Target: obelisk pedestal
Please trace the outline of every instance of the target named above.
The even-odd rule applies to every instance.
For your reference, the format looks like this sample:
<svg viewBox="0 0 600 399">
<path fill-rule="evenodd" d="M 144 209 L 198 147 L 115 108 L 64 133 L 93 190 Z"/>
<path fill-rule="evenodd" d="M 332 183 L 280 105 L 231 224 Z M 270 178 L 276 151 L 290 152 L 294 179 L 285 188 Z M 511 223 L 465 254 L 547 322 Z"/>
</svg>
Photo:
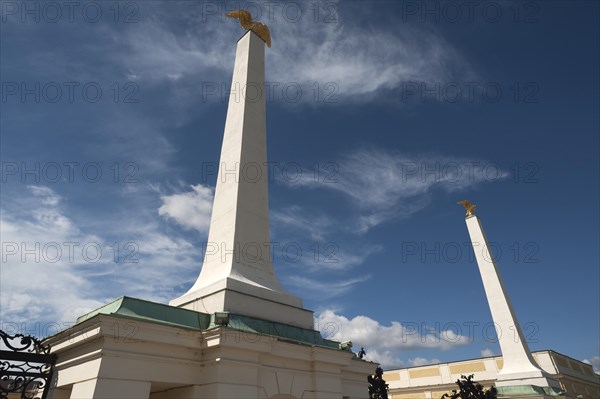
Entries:
<svg viewBox="0 0 600 399">
<path fill-rule="evenodd" d="M 302 300 L 284 291 L 275 275 L 271 257 L 268 210 L 268 177 L 266 141 L 266 110 L 264 85 L 265 75 L 265 42 L 250 30 L 238 41 L 220 161 L 206 252 L 201 272 L 196 282 L 186 294 L 171 301 L 169 305 L 187 308 L 204 313 L 229 312 L 312 329 L 314 325 L 313 312 L 303 309 Z"/>
<path fill-rule="evenodd" d="M 500 395 L 512 397 L 538 397 L 555 396 L 560 389 L 560 384 L 536 366 L 516 317 L 515 313 L 489 248 L 487 240 L 480 222 L 477 216 L 473 214 L 467 216 L 466 223 L 473 247 L 490 309 L 495 326 L 503 358 L 503 365 L 497 377 L 496 386 Z"/>
</svg>

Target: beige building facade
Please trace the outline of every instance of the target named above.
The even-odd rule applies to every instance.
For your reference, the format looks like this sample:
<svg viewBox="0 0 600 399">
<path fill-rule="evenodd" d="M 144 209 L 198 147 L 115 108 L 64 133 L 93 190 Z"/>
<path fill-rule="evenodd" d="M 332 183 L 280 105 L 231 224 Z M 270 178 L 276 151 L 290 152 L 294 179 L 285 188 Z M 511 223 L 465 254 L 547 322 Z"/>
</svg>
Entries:
<svg viewBox="0 0 600 399">
<path fill-rule="evenodd" d="M 50 392 L 50 399 L 270 399 L 361 399 L 367 396 L 367 375 L 373 373 L 378 364 L 360 360 L 348 349 L 341 349 L 338 342 L 323 339 L 318 331 L 235 314 L 211 315 L 134 298 L 124 297 L 79 318 L 77 325 L 47 339 L 58 359 L 56 366 L 56 377 Z"/>
<path fill-rule="evenodd" d="M 474 380 L 487 387 L 495 385 L 498 374 L 504 365 L 502 356 L 491 357 L 401 369 L 389 370 L 384 373 L 384 379 L 388 382 L 391 399 L 439 399 L 443 394 L 448 393 L 457 388 L 456 381 L 463 375 L 474 374 Z M 531 353 L 537 366 L 560 383 L 562 390 L 566 392 L 567 397 L 587 399 L 600 399 L 600 375 L 594 373 L 592 366 L 554 351 L 548 350 Z"/>
</svg>

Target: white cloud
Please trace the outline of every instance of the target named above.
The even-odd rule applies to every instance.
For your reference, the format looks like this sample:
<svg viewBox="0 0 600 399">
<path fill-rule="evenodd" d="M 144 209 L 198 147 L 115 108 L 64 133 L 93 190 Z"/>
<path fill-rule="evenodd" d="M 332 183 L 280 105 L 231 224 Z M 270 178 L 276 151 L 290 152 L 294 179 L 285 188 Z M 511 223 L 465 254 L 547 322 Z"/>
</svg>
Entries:
<svg viewBox="0 0 600 399">
<path fill-rule="evenodd" d="M 496 356 L 496 355 L 493 350 L 489 349 L 490 348 L 486 348 L 482 350 L 481 351 L 480 353 L 482 357 L 489 357 Z"/>
<path fill-rule="evenodd" d="M 394 151 L 379 149 L 361 149 L 344 156 L 336 163 L 337 172 L 332 183 L 316 179 L 306 178 L 287 182 L 292 187 L 323 188 L 340 192 L 350 199 L 361 211 L 356 221 L 358 232 L 365 233 L 371 228 L 392 218 L 409 216 L 428 206 L 430 192 L 436 188 L 452 193 L 459 192 L 480 183 L 500 180 L 508 176 L 497 165 L 478 160 L 459 159 L 446 156 L 410 156 Z"/>
<path fill-rule="evenodd" d="M 416 358 L 408 360 L 408 367 L 413 367 L 422 366 L 430 364 L 435 364 L 440 363 L 440 360 L 436 358 L 429 359 L 421 357 L 416 357 Z"/>
<path fill-rule="evenodd" d="M 420 335 L 419 330 L 394 320 L 388 327 L 366 316 L 359 316 L 349 319 L 330 310 L 325 310 L 319 314 L 316 320 L 317 326 L 325 338 L 341 341 L 351 340 L 356 348 L 364 347 L 367 353 L 366 359 L 378 362 L 387 368 L 413 366 L 439 362 L 439 359 L 427 359 L 418 357 L 411 360 L 404 361 L 399 358 L 398 352 L 413 349 L 436 349 L 447 350 L 457 346 L 462 346 L 469 342 L 468 337 L 459 335 L 452 331 L 434 331 L 428 330 L 426 335 Z"/>
<path fill-rule="evenodd" d="M 61 323 L 74 320 L 73 308 L 74 304 L 89 310 L 102 304 L 93 298 L 86 298 L 82 293 L 89 292 L 91 283 L 77 274 L 72 266 L 76 262 L 81 262 L 82 251 L 80 243 L 97 243 L 97 237 L 90 235 L 83 235 L 79 230 L 60 208 L 61 197 L 48 187 L 40 186 L 27 187 L 33 196 L 22 198 L 18 212 L 13 212 L 2 209 L 0 220 L 0 234 L 2 238 L 2 288 L 0 295 L 3 308 L 2 317 L 4 322 L 22 321 L 33 322 L 43 319 Z M 69 246 L 64 243 L 78 243 Z"/>
<path fill-rule="evenodd" d="M 382 368 L 387 369 L 407 367 L 407 362 L 399 357 L 395 354 L 388 350 L 384 350 L 368 349 L 364 358 L 366 360 L 376 362 L 381 364 Z"/>
<path fill-rule="evenodd" d="M 421 357 L 402 359 L 398 356 L 398 354 L 388 350 L 379 351 L 381 350 L 370 349 L 365 356 L 364 359 L 369 361 L 373 361 L 381 364 L 384 369 L 391 369 L 421 366 L 440 363 L 440 360 L 436 358 L 429 359 Z"/>
<path fill-rule="evenodd" d="M 165 302 L 191 286 L 197 274 L 193 267 L 200 264 L 200 249 L 175 234 L 165 235 L 152 219 L 147 220 L 131 212 L 128 220 L 110 221 L 101 226 L 97 220 L 93 225 L 101 230 L 92 234 L 83 225 L 90 225 L 69 217 L 61 195 L 46 186 L 29 186 L 29 195 L 21 196 L 13 195 L 10 201 L 3 202 L 0 218 L 0 234 L 2 238 L 2 258 L 0 300 L 2 304 L 2 322 L 4 327 L 34 329 L 33 333 L 43 336 L 55 332 L 57 327 L 67 328 L 77 317 L 122 295 L 128 295 L 161 302 Z M 165 272 L 167 266 L 171 272 Z"/>
<path fill-rule="evenodd" d="M 46 205 L 50 205 L 54 206 L 59 204 L 61 197 L 48 187 L 42 186 L 28 186 L 33 196 L 40 198 L 42 203 Z"/>
<path fill-rule="evenodd" d="M 600 374 L 600 356 L 594 356 L 589 359 L 585 358 L 587 359 L 581 360 L 585 363 L 592 365 L 593 368 L 595 373 Z"/>
<path fill-rule="evenodd" d="M 162 204 L 158 210 L 159 215 L 171 218 L 184 227 L 188 229 L 194 229 L 202 233 L 206 233 L 209 227 L 212 209 L 214 190 L 210 187 L 199 184 L 197 185 L 192 185 L 192 191 L 161 196 Z"/>
</svg>

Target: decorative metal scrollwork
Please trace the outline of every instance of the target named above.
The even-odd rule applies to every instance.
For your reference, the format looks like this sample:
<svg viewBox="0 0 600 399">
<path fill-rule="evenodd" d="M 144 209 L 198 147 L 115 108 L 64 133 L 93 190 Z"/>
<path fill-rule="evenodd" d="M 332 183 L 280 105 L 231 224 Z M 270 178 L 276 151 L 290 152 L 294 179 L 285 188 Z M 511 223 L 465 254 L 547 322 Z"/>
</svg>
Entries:
<svg viewBox="0 0 600 399">
<path fill-rule="evenodd" d="M 45 399 L 47 395 L 53 375 L 56 356 L 50 353 L 50 346 L 31 336 L 26 336 L 22 334 L 9 335 L 0 329 L 0 399 L 7 399 L 9 394 L 20 395 L 20 399 Z"/>
</svg>

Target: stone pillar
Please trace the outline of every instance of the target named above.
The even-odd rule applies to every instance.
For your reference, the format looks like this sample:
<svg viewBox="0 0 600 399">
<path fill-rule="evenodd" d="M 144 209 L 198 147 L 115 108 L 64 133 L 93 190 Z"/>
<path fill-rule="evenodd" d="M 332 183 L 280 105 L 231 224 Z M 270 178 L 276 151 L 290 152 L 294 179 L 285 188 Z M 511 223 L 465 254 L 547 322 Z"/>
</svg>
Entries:
<svg viewBox="0 0 600 399">
<path fill-rule="evenodd" d="M 501 278 L 498 272 L 497 266 L 489 250 L 488 242 L 480 222 L 477 216 L 471 215 L 466 218 L 466 222 L 484 287 L 485 292 L 496 329 L 503 358 L 503 366 L 497 377 L 496 387 L 501 391 L 501 387 L 506 387 L 509 391 L 516 386 L 531 386 L 543 388 L 555 387 L 559 388 L 558 382 L 552 379 L 544 372 L 536 366 L 517 320 L 515 313 Z M 519 389 L 510 391 L 516 393 Z"/>
<path fill-rule="evenodd" d="M 281 292 L 281 287 L 275 276 L 268 249 L 269 237 L 267 156 L 266 141 L 266 109 L 264 87 L 265 65 L 264 42 L 250 30 L 238 42 L 217 180 L 206 254 L 201 272 L 192 290 L 201 289 L 228 277 Z"/>
</svg>

